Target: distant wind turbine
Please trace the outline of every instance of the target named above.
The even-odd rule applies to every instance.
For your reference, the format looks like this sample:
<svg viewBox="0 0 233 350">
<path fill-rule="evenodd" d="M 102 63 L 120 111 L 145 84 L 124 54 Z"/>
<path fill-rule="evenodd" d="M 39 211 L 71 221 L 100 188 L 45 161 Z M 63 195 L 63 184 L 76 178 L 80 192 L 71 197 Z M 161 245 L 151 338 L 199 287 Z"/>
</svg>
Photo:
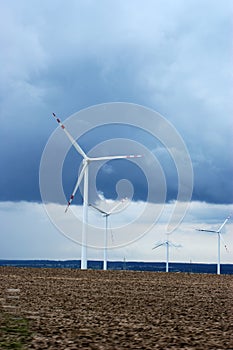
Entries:
<svg viewBox="0 0 233 350">
<path fill-rule="evenodd" d="M 89 166 L 91 162 L 100 161 L 104 161 L 118 159 L 123 159 L 138 158 L 142 155 L 125 155 L 115 156 L 93 157 L 88 157 L 87 155 L 72 136 L 67 130 L 63 123 L 57 117 L 55 113 L 53 113 L 53 116 L 61 127 L 69 139 L 76 150 L 83 158 L 81 171 L 78 177 L 77 182 L 71 195 L 66 208 L 65 213 L 68 209 L 73 200 L 75 195 L 82 180 L 84 179 L 83 202 L 83 217 L 82 236 L 81 265 L 81 269 L 87 269 L 87 237 L 86 232 L 87 234 L 88 214 L 88 179 L 89 181 L 88 172 Z"/>
<path fill-rule="evenodd" d="M 220 240 L 222 240 L 224 244 L 225 249 L 227 250 L 226 244 L 225 243 L 221 234 L 221 231 L 230 218 L 231 218 L 232 214 L 233 213 L 231 213 L 220 226 L 218 230 L 214 230 L 200 229 L 195 229 L 198 231 L 206 232 L 217 233 L 218 239 L 218 250 L 217 267 L 217 274 L 220 274 Z"/>
<path fill-rule="evenodd" d="M 166 248 L 166 272 L 169 272 L 169 247 L 175 247 L 177 248 L 182 246 L 180 245 L 178 245 L 173 243 L 167 239 L 166 241 L 165 239 L 165 241 L 161 243 L 157 243 L 152 249 L 152 250 L 155 249 L 159 248 L 161 246 L 165 246 Z"/>
<path fill-rule="evenodd" d="M 103 266 L 103 270 L 107 270 L 107 256 L 108 238 L 108 219 L 110 215 L 115 213 L 116 209 L 128 198 L 124 198 L 118 203 L 109 211 L 107 212 L 98 207 L 94 205 L 90 204 L 88 205 L 95 209 L 103 215 L 104 218 L 105 216 L 105 228 L 104 245 L 104 253 Z"/>
</svg>

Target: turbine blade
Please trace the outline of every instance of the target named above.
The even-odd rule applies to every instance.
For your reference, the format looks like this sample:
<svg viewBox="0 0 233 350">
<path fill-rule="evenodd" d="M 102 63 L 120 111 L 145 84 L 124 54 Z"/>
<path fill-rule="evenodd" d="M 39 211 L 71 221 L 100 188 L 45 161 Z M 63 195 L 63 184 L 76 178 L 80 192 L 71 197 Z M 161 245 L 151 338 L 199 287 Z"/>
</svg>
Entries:
<svg viewBox="0 0 233 350">
<path fill-rule="evenodd" d="M 109 215 L 113 213 L 122 203 L 125 203 L 123 202 L 127 200 L 127 196 L 126 198 L 124 198 L 111 209 L 108 213 Z"/>
<path fill-rule="evenodd" d="M 56 115 L 57 114 L 53 113 L 53 117 L 57 120 L 58 123 L 61 127 L 71 142 L 72 144 L 78 152 L 79 154 L 83 156 L 84 159 L 87 159 L 88 158 L 84 151 L 82 149 L 78 144 L 74 138 L 72 136 L 67 130 L 64 125 Z"/>
<path fill-rule="evenodd" d="M 88 164 L 86 161 L 83 166 L 79 176 L 77 182 L 71 195 L 66 208 L 65 211 L 66 213 L 73 200 L 79 186 L 81 182 L 84 175 L 85 170 Z"/>
<path fill-rule="evenodd" d="M 89 158 L 91 162 L 92 161 L 99 161 L 108 160 L 121 159 L 138 158 L 142 157 L 142 155 L 123 155 L 121 156 L 109 156 L 97 157 L 93 157 Z"/>
<path fill-rule="evenodd" d="M 159 247 L 164 245 L 166 243 L 161 243 L 152 248 L 152 250 L 157 249 Z"/>
<path fill-rule="evenodd" d="M 114 243 L 114 238 L 113 231 L 111 226 L 111 222 L 110 224 L 110 230 L 112 243 Z"/>
<path fill-rule="evenodd" d="M 220 238 L 222 241 L 227 252 L 229 253 L 229 251 L 225 242 L 221 234 L 219 232 Z"/>
<path fill-rule="evenodd" d="M 198 231 L 207 232 L 218 233 L 218 231 L 211 230 L 203 229 L 195 229 Z"/>
<path fill-rule="evenodd" d="M 231 218 L 232 214 L 232 212 L 225 220 L 223 223 L 219 228 L 217 232 L 220 232 L 230 218 Z"/>
<path fill-rule="evenodd" d="M 108 213 L 99 208 L 92 204 L 90 204 L 88 205 L 92 207 L 101 213 L 105 215 L 108 215 Z"/>
<path fill-rule="evenodd" d="M 169 246 L 177 248 L 181 248 L 183 246 L 180 244 L 176 244 L 171 242 L 167 242 L 169 243 Z"/>
</svg>

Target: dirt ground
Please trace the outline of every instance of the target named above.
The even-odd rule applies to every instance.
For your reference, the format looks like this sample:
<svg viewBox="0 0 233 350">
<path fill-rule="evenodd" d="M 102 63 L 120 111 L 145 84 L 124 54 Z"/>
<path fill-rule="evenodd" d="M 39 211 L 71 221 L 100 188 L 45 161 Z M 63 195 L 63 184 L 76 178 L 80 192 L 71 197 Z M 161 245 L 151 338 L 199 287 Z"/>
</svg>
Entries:
<svg viewBox="0 0 233 350">
<path fill-rule="evenodd" d="M 229 349 L 233 349 L 233 276 L 223 275 L 171 273 L 142 272 L 122 271 L 106 271 L 59 269 L 41 269 L 5 267 L 0 267 L 0 349 L 52 349 L 61 350 L 76 349 L 177 349 Z"/>
</svg>

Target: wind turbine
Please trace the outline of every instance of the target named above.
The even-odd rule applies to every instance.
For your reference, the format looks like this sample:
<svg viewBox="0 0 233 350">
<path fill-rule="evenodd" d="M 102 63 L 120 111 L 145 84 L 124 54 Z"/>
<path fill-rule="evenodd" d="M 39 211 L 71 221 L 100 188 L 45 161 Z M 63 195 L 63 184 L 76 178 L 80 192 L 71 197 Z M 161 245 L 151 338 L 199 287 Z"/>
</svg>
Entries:
<svg viewBox="0 0 233 350">
<path fill-rule="evenodd" d="M 114 214 L 115 210 L 127 199 L 125 198 L 118 203 L 109 211 L 107 212 L 98 207 L 94 205 L 90 204 L 88 205 L 100 212 L 105 218 L 105 228 L 104 245 L 104 251 L 103 266 L 103 270 L 107 270 L 107 255 L 108 237 L 108 219 L 111 214 Z"/>
<path fill-rule="evenodd" d="M 115 156 L 93 157 L 88 157 L 87 155 L 72 136 L 61 121 L 56 115 L 57 114 L 53 113 L 53 117 L 54 117 L 69 139 L 76 150 L 83 158 L 82 164 L 82 168 L 73 191 L 68 202 L 65 212 L 67 211 L 73 200 L 79 186 L 83 178 L 84 181 L 83 200 L 83 224 L 82 229 L 81 262 L 81 269 L 87 269 L 87 237 L 86 232 L 87 234 L 88 214 L 88 182 L 89 178 L 88 174 L 89 166 L 91 162 L 100 161 L 104 161 L 117 159 L 121 159 L 140 158 L 142 155 L 125 155 Z"/>
<path fill-rule="evenodd" d="M 232 214 L 230 214 L 220 226 L 218 230 L 214 230 L 200 229 L 195 229 L 198 231 L 206 232 L 217 233 L 218 239 L 218 250 L 217 267 L 217 274 L 220 274 L 220 240 L 222 240 L 224 244 L 226 251 L 227 249 L 226 245 L 221 235 L 221 231 L 229 219 L 231 218 Z"/>
<path fill-rule="evenodd" d="M 169 247 L 177 247 L 175 248 L 181 247 L 181 245 L 177 245 L 168 240 L 169 239 L 167 238 L 168 239 L 164 241 L 165 242 L 159 243 L 154 247 L 153 246 L 152 251 L 153 249 L 157 249 L 158 247 L 163 246 L 165 245 L 166 249 L 166 272 L 169 272 Z"/>
</svg>

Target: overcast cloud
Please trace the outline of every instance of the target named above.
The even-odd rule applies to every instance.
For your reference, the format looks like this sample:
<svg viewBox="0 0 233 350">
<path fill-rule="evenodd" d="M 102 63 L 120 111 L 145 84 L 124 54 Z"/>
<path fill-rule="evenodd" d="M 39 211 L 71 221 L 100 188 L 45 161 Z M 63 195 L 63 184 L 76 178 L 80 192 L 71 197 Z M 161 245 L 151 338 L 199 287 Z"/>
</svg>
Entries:
<svg viewBox="0 0 233 350">
<path fill-rule="evenodd" d="M 52 224 L 46 214 L 42 205 L 38 203 L 21 202 L 21 203 L 10 202 L 0 203 L 1 236 L 0 255 L 2 259 L 73 259 L 80 260 L 81 246 L 59 232 Z M 217 238 L 216 234 L 195 231 L 196 228 L 217 229 L 224 219 L 225 213 L 233 210 L 233 206 L 212 204 L 193 202 L 187 214 L 179 228 L 172 234 L 168 238 L 173 243 L 182 245 L 182 248 L 172 248 L 170 254 L 171 261 L 179 262 L 198 262 L 215 263 L 217 260 Z M 108 256 L 109 260 L 125 260 L 154 261 L 165 261 L 165 248 L 162 247 L 156 250 L 152 250 L 156 243 L 162 242 L 167 238 L 165 233 L 169 214 L 172 208 L 172 205 L 167 204 L 163 214 L 155 226 L 145 235 L 137 239 L 132 243 L 120 247 L 116 247 L 117 239 L 117 230 L 116 228 L 119 223 L 126 224 L 136 216 L 140 210 L 138 204 L 133 202 L 129 208 L 123 213 L 110 216 L 109 246 L 116 246 L 108 250 Z M 233 259 L 233 239 L 232 230 L 233 226 L 232 221 L 229 221 L 222 234 L 225 243 L 221 242 L 221 263 L 232 263 Z M 89 223 L 97 225 L 100 229 L 102 226 L 102 233 L 98 232 L 99 237 L 103 240 L 104 234 L 104 218 L 93 210 L 90 213 Z M 88 248 L 88 259 L 97 260 L 103 259 L 103 250 L 99 248 L 98 249 Z M 89 236 L 93 234 L 92 241 L 95 241 L 96 230 L 89 231 Z M 83 208 L 79 206 L 75 210 L 81 217 Z M 141 222 L 141 233 L 144 229 L 145 222 Z M 226 244 L 228 251 L 225 251 L 224 244 Z M 77 222 L 72 223 L 77 227 Z M 151 204 L 153 207 L 157 204 Z"/>
<path fill-rule="evenodd" d="M 103 102 L 122 101 L 138 103 L 153 108 L 170 120 L 181 134 L 188 146 L 193 162 L 195 178 L 194 199 L 220 203 L 232 203 L 232 186 L 231 182 L 232 164 L 230 153 L 231 146 L 232 80 L 231 68 L 232 64 L 232 1 L 148 1 L 144 3 L 140 1 L 36 1 L 32 3 L 21 0 L 12 2 L 1 1 L 0 41 L 1 49 L 0 115 L 1 121 L 1 159 L 3 171 L 1 173 L 1 200 L 40 200 L 38 185 L 38 169 L 41 153 L 48 137 L 56 126 L 50 118 L 51 111 L 55 111 L 64 118 L 84 107 Z M 17 173 L 17 182 L 14 180 Z"/>
</svg>

